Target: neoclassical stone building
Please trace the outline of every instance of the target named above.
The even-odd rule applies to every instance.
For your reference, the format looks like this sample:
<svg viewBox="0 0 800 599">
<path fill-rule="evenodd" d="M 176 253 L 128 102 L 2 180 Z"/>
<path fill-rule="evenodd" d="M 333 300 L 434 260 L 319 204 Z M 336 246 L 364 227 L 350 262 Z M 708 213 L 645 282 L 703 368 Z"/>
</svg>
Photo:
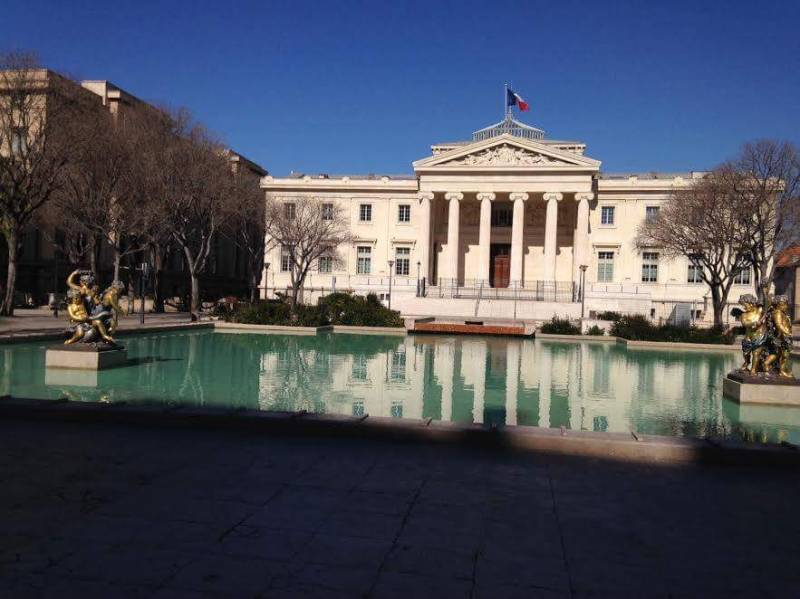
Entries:
<svg viewBox="0 0 800 599">
<path fill-rule="evenodd" d="M 413 175 L 361 175 L 293 174 L 286 178 L 266 177 L 261 180 L 267 196 L 285 203 L 304 195 L 346 207 L 356 240 L 351 246 L 338 248 L 337 256 L 322 260 L 306 285 L 306 299 L 334 288 L 377 293 L 388 300 L 390 274 L 393 306 L 408 314 L 477 318 L 549 318 L 554 313 L 579 316 L 581 295 L 585 292 L 586 314 L 606 309 L 643 313 L 659 320 L 672 317 L 703 319 L 712 312 L 707 288 L 687 259 L 666 260 L 657 247 L 639 251 L 634 242 L 638 225 L 656 212 L 674 189 L 690 184 L 703 173 L 602 174 L 600 161 L 588 156 L 583 142 L 548 139 L 543 131 L 507 116 L 503 121 L 473 133 L 472 140 L 433 144 L 431 155 L 413 162 Z M 266 293 L 289 286 L 288 264 L 279 247 L 267 254 Z M 749 273 L 742 274 L 730 297 L 752 290 Z"/>
</svg>

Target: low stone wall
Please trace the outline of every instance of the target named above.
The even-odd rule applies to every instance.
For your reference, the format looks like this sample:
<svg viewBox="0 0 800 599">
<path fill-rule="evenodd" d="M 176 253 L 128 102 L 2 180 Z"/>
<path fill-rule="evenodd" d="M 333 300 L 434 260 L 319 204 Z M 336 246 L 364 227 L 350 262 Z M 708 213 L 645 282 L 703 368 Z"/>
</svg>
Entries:
<svg viewBox="0 0 800 599">
<path fill-rule="evenodd" d="M 639 349 L 643 350 L 647 349 L 658 350 L 678 350 L 701 351 L 706 352 L 711 351 L 732 352 L 741 352 L 741 346 L 737 344 L 730 345 L 724 344 L 691 343 L 681 342 L 664 342 L 648 341 L 628 340 L 616 337 L 617 343 L 625 345 L 627 349 L 635 350 Z"/>
<path fill-rule="evenodd" d="M 418 323 L 413 327 L 412 332 L 423 333 L 458 334 L 504 336 L 523 336 L 526 334 L 524 326 L 503 326 L 481 325 L 446 323 Z"/>
<path fill-rule="evenodd" d="M 603 343 L 613 343 L 617 341 L 617 337 L 608 336 L 575 334 L 577 335 L 561 334 L 551 334 L 536 332 L 535 337 L 540 340 L 557 341 L 583 341 Z"/>
</svg>

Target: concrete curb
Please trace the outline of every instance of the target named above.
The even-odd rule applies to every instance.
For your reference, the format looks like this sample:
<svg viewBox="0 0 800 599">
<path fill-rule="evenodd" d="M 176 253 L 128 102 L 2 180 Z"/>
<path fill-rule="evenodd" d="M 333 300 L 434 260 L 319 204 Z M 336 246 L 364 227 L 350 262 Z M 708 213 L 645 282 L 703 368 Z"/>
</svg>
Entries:
<svg viewBox="0 0 800 599">
<path fill-rule="evenodd" d="M 116 337 L 124 337 L 138 335 L 142 335 L 182 330 L 209 329 L 214 327 L 214 322 L 204 322 L 192 323 L 188 322 L 180 324 L 169 324 L 135 328 L 128 328 L 117 331 Z M 64 340 L 64 335 L 62 331 L 56 332 L 48 332 L 38 333 L 28 333 L 8 334 L 0 335 L 0 344 L 8 344 L 45 341 Z"/>
<path fill-rule="evenodd" d="M 219 328 L 219 332 L 230 333 L 275 334 L 314 335 L 323 332 L 381 335 L 397 335 L 406 336 L 406 328 L 388 327 L 331 325 L 316 327 L 301 327 L 282 325 L 263 325 L 223 322 L 219 321 L 214 324 L 215 331 Z"/>
<path fill-rule="evenodd" d="M 536 331 L 535 336 L 536 339 L 552 341 L 584 341 L 606 343 L 613 343 L 617 341 L 617 338 L 605 335 L 601 336 L 597 335 L 593 335 L 577 334 L 573 335 L 563 334 L 549 334 L 537 332 Z"/>
<path fill-rule="evenodd" d="M 5 396 L 0 399 L 0 414 L 5 418 L 20 418 L 92 423 L 107 423 L 249 431 L 283 436 L 340 437 L 395 441 L 455 444 L 563 456 L 569 455 L 621 461 L 666 464 L 712 463 L 797 468 L 800 463 L 800 452 L 792 445 L 754 445 L 725 440 L 663 437 L 659 436 L 550 429 L 522 426 L 499 428 L 424 420 L 402 420 L 386 417 L 352 416 L 264 411 L 230 408 L 71 402 L 65 399 L 49 400 L 22 399 Z"/>
<path fill-rule="evenodd" d="M 679 342 L 665 342 L 629 340 L 621 338 L 616 338 L 617 343 L 624 345 L 629 349 L 635 350 L 639 349 L 674 350 L 715 351 L 727 352 L 732 351 L 741 351 L 741 346 L 737 344 L 730 345 L 722 344 L 691 343 Z"/>
</svg>

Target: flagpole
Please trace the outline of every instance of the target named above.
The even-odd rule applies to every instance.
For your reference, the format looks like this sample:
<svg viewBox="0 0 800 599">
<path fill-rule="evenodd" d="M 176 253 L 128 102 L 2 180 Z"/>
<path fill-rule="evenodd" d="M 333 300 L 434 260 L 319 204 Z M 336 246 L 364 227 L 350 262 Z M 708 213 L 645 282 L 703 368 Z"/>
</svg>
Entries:
<svg viewBox="0 0 800 599">
<path fill-rule="evenodd" d="M 504 86 L 503 101 L 503 105 L 504 119 L 508 117 L 509 112 L 508 99 L 508 83 L 505 83 Z"/>
</svg>

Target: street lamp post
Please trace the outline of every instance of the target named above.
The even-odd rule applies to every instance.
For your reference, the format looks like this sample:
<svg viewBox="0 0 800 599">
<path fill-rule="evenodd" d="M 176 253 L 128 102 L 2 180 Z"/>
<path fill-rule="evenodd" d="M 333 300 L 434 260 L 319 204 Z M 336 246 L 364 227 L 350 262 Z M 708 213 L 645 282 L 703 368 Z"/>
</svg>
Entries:
<svg viewBox="0 0 800 599">
<path fill-rule="evenodd" d="M 580 265 L 581 277 L 580 289 L 581 297 L 581 325 L 583 325 L 583 321 L 585 312 L 585 275 L 588 265 Z"/>
<path fill-rule="evenodd" d="M 394 262 L 393 260 L 388 260 L 389 272 L 389 281 L 388 304 L 388 308 L 391 309 L 391 302 L 392 280 L 392 269 Z"/>
<path fill-rule="evenodd" d="M 269 278 L 268 280 L 270 263 L 269 262 L 265 262 L 265 295 L 264 300 L 268 300 L 268 292 Z"/>
<path fill-rule="evenodd" d="M 417 297 L 421 297 L 421 286 L 420 273 L 421 261 L 417 261 L 417 280 L 416 284 L 417 294 L 416 292 Z"/>
</svg>

